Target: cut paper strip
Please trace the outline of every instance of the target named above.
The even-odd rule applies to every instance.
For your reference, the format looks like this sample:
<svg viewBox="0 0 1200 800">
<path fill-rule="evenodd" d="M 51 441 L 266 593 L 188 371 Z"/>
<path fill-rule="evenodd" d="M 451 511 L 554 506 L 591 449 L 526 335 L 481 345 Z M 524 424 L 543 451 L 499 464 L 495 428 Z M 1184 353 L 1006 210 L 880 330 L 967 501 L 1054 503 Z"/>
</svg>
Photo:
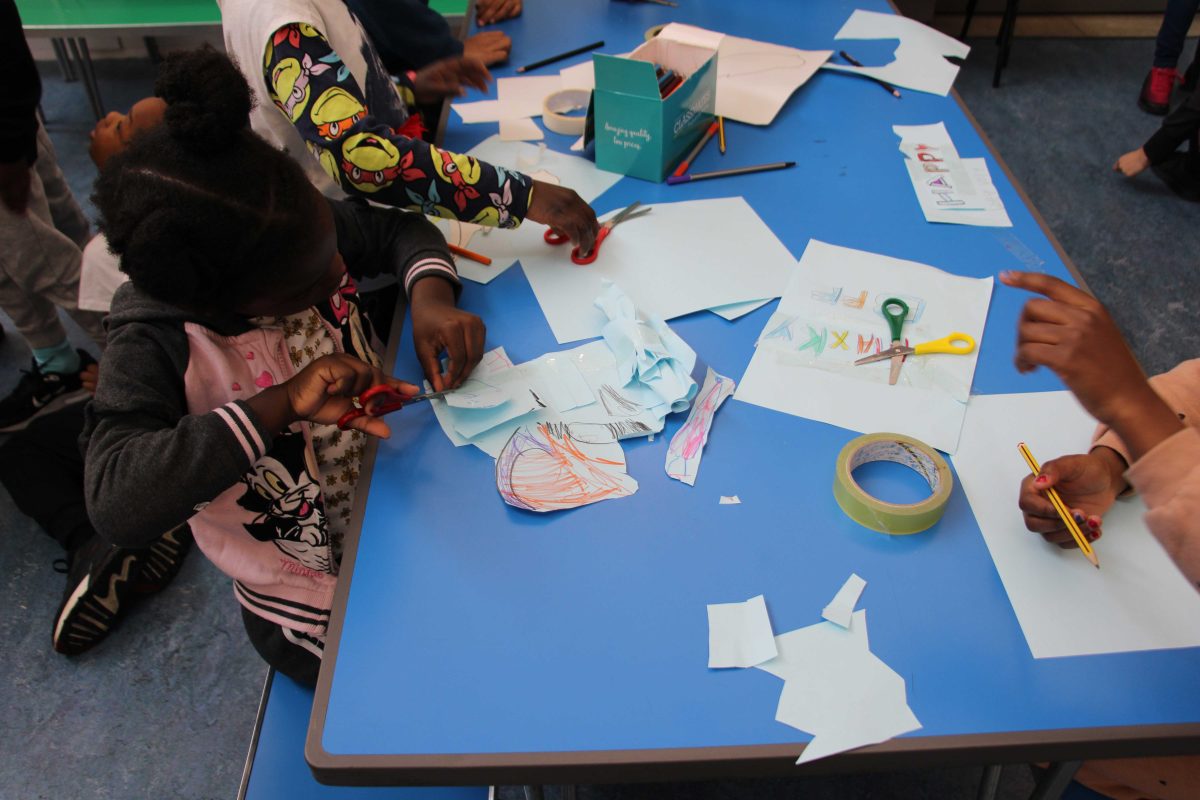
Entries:
<svg viewBox="0 0 1200 800">
<path fill-rule="evenodd" d="M 892 431 L 909 435 L 951 454 L 957 447 L 979 350 L 967 355 L 932 355 L 906 358 L 896 386 L 888 386 L 889 366 L 887 361 L 855 367 L 854 360 L 890 346 L 889 328 L 879 309 L 886 298 L 899 297 L 911 307 L 903 334 L 913 344 L 935 340 L 958 330 L 974 337 L 981 347 L 993 281 L 956 276 L 925 265 L 811 240 L 778 306 L 761 332 L 754 354 L 735 394 L 738 400 L 862 432 Z"/>
<path fill-rule="evenodd" d="M 478 378 L 468 378 L 459 388 L 444 395 L 444 400 L 448 406 L 461 409 L 487 409 L 494 408 L 506 402 L 509 398 L 508 394 L 503 390 Z"/>
<path fill-rule="evenodd" d="M 709 604 L 707 608 L 709 628 L 709 668 L 746 668 L 755 666 L 776 657 L 778 653 L 763 594 L 742 602 L 721 604 Z"/>
<path fill-rule="evenodd" d="M 586 159 L 525 142 L 505 142 L 498 136 L 491 136 L 469 151 L 468 155 L 496 166 L 520 171 L 537 180 L 571 188 L 586 202 L 592 202 L 620 180 L 621 175 L 597 169 L 594 164 Z M 456 260 L 458 273 L 462 278 L 486 284 L 501 274 L 526 254 L 544 254 L 549 250 L 558 250 L 547 245 L 543 238 L 546 226 L 527 220 L 515 229 L 499 229 L 453 220 L 433 220 L 449 243 L 490 257 L 493 264 L 485 265 L 465 259 Z"/>
<path fill-rule="evenodd" d="M 595 262 L 584 269 L 572 268 L 567 248 L 544 245 L 520 256 L 522 266 L 558 342 L 564 343 L 596 336 L 604 325 L 604 316 L 590 301 L 602 292 L 605 279 L 619 284 L 647 316 L 666 320 L 713 307 L 777 297 L 783 291 L 796 263 L 790 253 L 742 197 L 734 197 L 669 203 L 654 202 L 650 214 L 623 222 L 605 241 Z M 736 237 L 727 235 L 730 230 L 739 231 Z"/>
<path fill-rule="evenodd" d="M 1102 566 L 1098 571 L 1074 548 L 1062 549 L 1026 529 L 1016 501 L 1020 481 L 1030 473 L 1015 445 L 1023 440 L 1042 463 L 1065 454 L 1087 452 L 1096 423 L 1068 392 L 973 396 L 966 418 L 961 446 L 952 461 L 1034 659 L 1200 646 L 1200 592 L 1182 575 L 1144 523 L 1145 505 L 1140 499 L 1118 500 L 1104 516 L 1104 535 L 1094 548 Z M 1087 613 L 1071 614 L 1046 613 L 1051 608 L 1085 608 Z"/>
<path fill-rule="evenodd" d="M 911 19 L 897 14 L 867 11 L 859 9 L 854 11 L 834 38 L 838 40 L 852 40 L 900 39 L 894 58 L 890 63 L 880 66 L 857 67 L 829 62 L 824 65 L 825 69 L 862 74 L 902 87 L 943 96 L 948 94 L 960 69 L 944 57 L 967 58 L 970 47 L 949 36 Z"/>
<path fill-rule="evenodd" d="M 825 622 L 780 635 L 776 639 L 779 656 L 757 667 L 785 680 L 776 712 L 777 721 L 814 735 L 796 763 L 801 764 L 841 752 L 880 742 L 920 728 L 921 724 L 907 703 L 904 679 L 868 649 L 866 611 L 854 613 L 849 629 Z"/>
<path fill-rule="evenodd" d="M 720 496 L 719 505 L 730 505 L 741 504 L 740 498 L 736 495 L 731 496 Z"/>
<path fill-rule="evenodd" d="M 716 373 L 709 366 L 704 383 L 696 397 L 686 421 L 669 442 L 664 468 L 669 476 L 690 486 L 694 484 L 716 411 L 733 392 L 736 386 L 732 380 Z"/>
<path fill-rule="evenodd" d="M 823 618 L 843 628 L 850 628 L 854 608 L 867 582 L 856 574 L 852 573 L 833 599 L 822 611 Z"/>
<path fill-rule="evenodd" d="M 529 118 L 499 120 L 499 138 L 504 141 L 536 141 L 544 139 L 544 132 L 533 119 Z"/>
<path fill-rule="evenodd" d="M 627 474 L 624 453 L 619 443 L 601 430 L 575 427 L 568 423 L 545 422 L 519 428 L 513 433 L 496 460 L 496 487 L 506 503 L 514 507 L 537 512 L 563 510 L 631 495 L 638 489 L 638 483 Z"/>
<path fill-rule="evenodd" d="M 999 193 L 992 182 L 985 158 L 961 159 L 943 123 L 936 124 L 913 126 L 893 126 L 893 130 L 901 139 L 899 150 L 907 157 L 905 165 L 925 218 L 930 222 L 996 227 L 1012 227 Z"/>
</svg>

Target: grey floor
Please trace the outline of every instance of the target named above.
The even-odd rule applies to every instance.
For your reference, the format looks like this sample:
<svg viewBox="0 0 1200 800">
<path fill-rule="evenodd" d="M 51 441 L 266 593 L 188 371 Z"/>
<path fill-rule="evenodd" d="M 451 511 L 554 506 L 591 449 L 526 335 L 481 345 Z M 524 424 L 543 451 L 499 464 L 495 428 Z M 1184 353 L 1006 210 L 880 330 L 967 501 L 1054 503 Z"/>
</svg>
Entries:
<svg viewBox="0 0 1200 800">
<path fill-rule="evenodd" d="M 59 551 L 0 491 L 0 603 L 11 610 L 1 616 L 0 692 L 6 707 L 0 723 L 4 753 L 0 798 L 234 798 L 265 669 L 246 641 L 228 583 L 202 557 L 192 557 L 169 590 L 136 608 L 100 648 L 72 660 L 54 654 L 49 647 L 51 619 L 64 587 L 50 566 Z M 1153 47 L 1145 40 L 1018 40 L 1001 91 L 990 89 L 992 42 L 979 40 L 956 87 L 1094 292 L 1108 304 L 1148 371 L 1160 371 L 1200 352 L 1200 299 L 1196 277 L 1200 206 L 1175 199 L 1150 174 L 1128 182 L 1110 171 L 1116 156 L 1144 141 L 1158 123 L 1133 105 Z M 799 780 L 586 788 L 581 796 L 603 800 L 639 798 L 972 798 L 977 787 L 979 769 L 956 769 Z M 86 135 L 93 122 L 80 83 L 64 84 L 53 65 L 45 65 L 44 111 L 65 172 L 85 206 L 95 172 L 86 155 Z M 153 70 L 148 61 L 99 62 L 98 70 L 109 107 L 125 107 L 151 90 Z M 1 314 L 10 334 L 0 348 L 0 392 L 8 392 L 30 355 Z M 1026 768 L 1015 766 L 1004 770 L 1001 798 L 1027 797 L 1033 783 Z"/>
</svg>

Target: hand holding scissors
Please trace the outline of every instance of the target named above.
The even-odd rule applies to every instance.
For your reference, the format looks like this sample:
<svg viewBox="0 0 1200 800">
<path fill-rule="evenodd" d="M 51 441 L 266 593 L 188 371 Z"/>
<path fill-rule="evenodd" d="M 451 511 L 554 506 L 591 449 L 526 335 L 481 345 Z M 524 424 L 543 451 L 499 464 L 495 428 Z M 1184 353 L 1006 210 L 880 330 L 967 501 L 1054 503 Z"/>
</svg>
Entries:
<svg viewBox="0 0 1200 800">
<path fill-rule="evenodd" d="M 414 396 L 407 396 L 388 384 L 378 384 L 371 387 L 352 400 L 355 407 L 340 417 L 337 423 L 338 429 L 347 430 L 353 421 L 363 416 L 378 417 L 398 410 L 406 405 L 443 396 L 446 392 L 431 392 Z"/>
<path fill-rule="evenodd" d="M 904 357 L 911 355 L 921 355 L 937 353 L 965 355 L 973 352 L 976 346 L 976 340 L 966 333 L 954 332 L 942 338 L 913 346 L 903 346 L 902 328 L 909 312 L 909 306 L 900 298 L 889 298 L 882 303 L 881 312 L 888 322 L 892 340 L 890 347 L 876 354 L 864 357 L 854 362 L 856 366 L 891 359 L 889 385 L 896 385 Z"/>
<path fill-rule="evenodd" d="M 582 254 L 578 245 L 571 250 L 571 261 L 578 265 L 585 265 L 593 263 L 596 259 L 601 245 L 616 225 L 624 221 L 642 216 L 650 212 L 653 207 L 648 207 L 634 213 L 635 209 L 641 205 L 640 201 L 635 201 L 606 222 L 601 224 L 594 243 L 589 253 Z M 544 240 L 550 245 L 560 245 L 568 242 L 569 238 L 549 228 L 544 235 Z"/>
</svg>

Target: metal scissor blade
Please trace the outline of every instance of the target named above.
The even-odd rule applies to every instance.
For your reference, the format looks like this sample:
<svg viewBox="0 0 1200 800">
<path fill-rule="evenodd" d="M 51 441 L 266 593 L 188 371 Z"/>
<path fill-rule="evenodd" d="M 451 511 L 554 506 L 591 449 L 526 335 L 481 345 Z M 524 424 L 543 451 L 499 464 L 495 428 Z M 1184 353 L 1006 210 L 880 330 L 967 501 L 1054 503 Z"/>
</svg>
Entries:
<svg viewBox="0 0 1200 800">
<path fill-rule="evenodd" d="M 418 395 L 405 400 L 405 405 L 426 401 L 434 399 L 439 399 L 445 396 L 449 392 L 445 391 L 440 391 L 438 392 L 430 392 Z"/>
<path fill-rule="evenodd" d="M 610 227 L 620 223 L 626 219 L 641 205 L 641 201 L 635 201 L 621 211 L 611 219 L 607 223 Z"/>
</svg>

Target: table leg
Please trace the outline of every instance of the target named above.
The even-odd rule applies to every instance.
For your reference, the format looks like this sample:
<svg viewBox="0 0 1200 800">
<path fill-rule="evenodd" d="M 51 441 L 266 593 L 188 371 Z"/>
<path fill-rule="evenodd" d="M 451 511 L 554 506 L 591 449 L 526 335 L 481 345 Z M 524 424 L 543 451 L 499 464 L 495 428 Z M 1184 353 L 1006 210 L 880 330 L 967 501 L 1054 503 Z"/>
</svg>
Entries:
<svg viewBox="0 0 1200 800">
<path fill-rule="evenodd" d="M 53 37 L 51 42 L 64 82 L 73 82 L 77 80 L 78 76 L 65 46 L 63 39 L 58 37 Z"/>
<path fill-rule="evenodd" d="M 1002 71 L 1007 64 L 1008 53 L 1014 33 L 1017 13 L 1017 0 L 1007 0 L 997 40 L 998 46 L 993 78 L 993 87 L 998 89 Z"/>
<path fill-rule="evenodd" d="M 998 790 L 1002 767 L 999 765 L 989 765 L 984 767 L 984 771 L 981 779 L 977 796 L 977 800 L 995 800 Z"/>
<path fill-rule="evenodd" d="M 576 785 L 572 784 L 564 787 L 563 795 L 566 800 L 577 800 Z"/>
<path fill-rule="evenodd" d="M 544 800 L 544 796 L 543 787 L 540 785 L 526 785 L 523 787 L 526 800 Z"/>
<path fill-rule="evenodd" d="M 71 51 L 79 65 L 81 76 L 87 92 L 95 116 L 98 121 L 104 117 L 103 104 L 86 40 L 82 37 L 78 38 L 69 38 L 67 41 Z"/>
<path fill-rule="evenodd" d="M 1066 761 L 1051 763 L 1046 771 L 1030 796 L 1030 800 L 1057 800 L 1068 785 L 1082 764 L 1082 761 Z"/>
<path fill-rule="evenodd" d="M 965 10 L 963 26 L 960 34 L 958 38 L 964 42 L 966 38 L 974 15 L 978 0 L 968 0 Z"/>
</svg>

